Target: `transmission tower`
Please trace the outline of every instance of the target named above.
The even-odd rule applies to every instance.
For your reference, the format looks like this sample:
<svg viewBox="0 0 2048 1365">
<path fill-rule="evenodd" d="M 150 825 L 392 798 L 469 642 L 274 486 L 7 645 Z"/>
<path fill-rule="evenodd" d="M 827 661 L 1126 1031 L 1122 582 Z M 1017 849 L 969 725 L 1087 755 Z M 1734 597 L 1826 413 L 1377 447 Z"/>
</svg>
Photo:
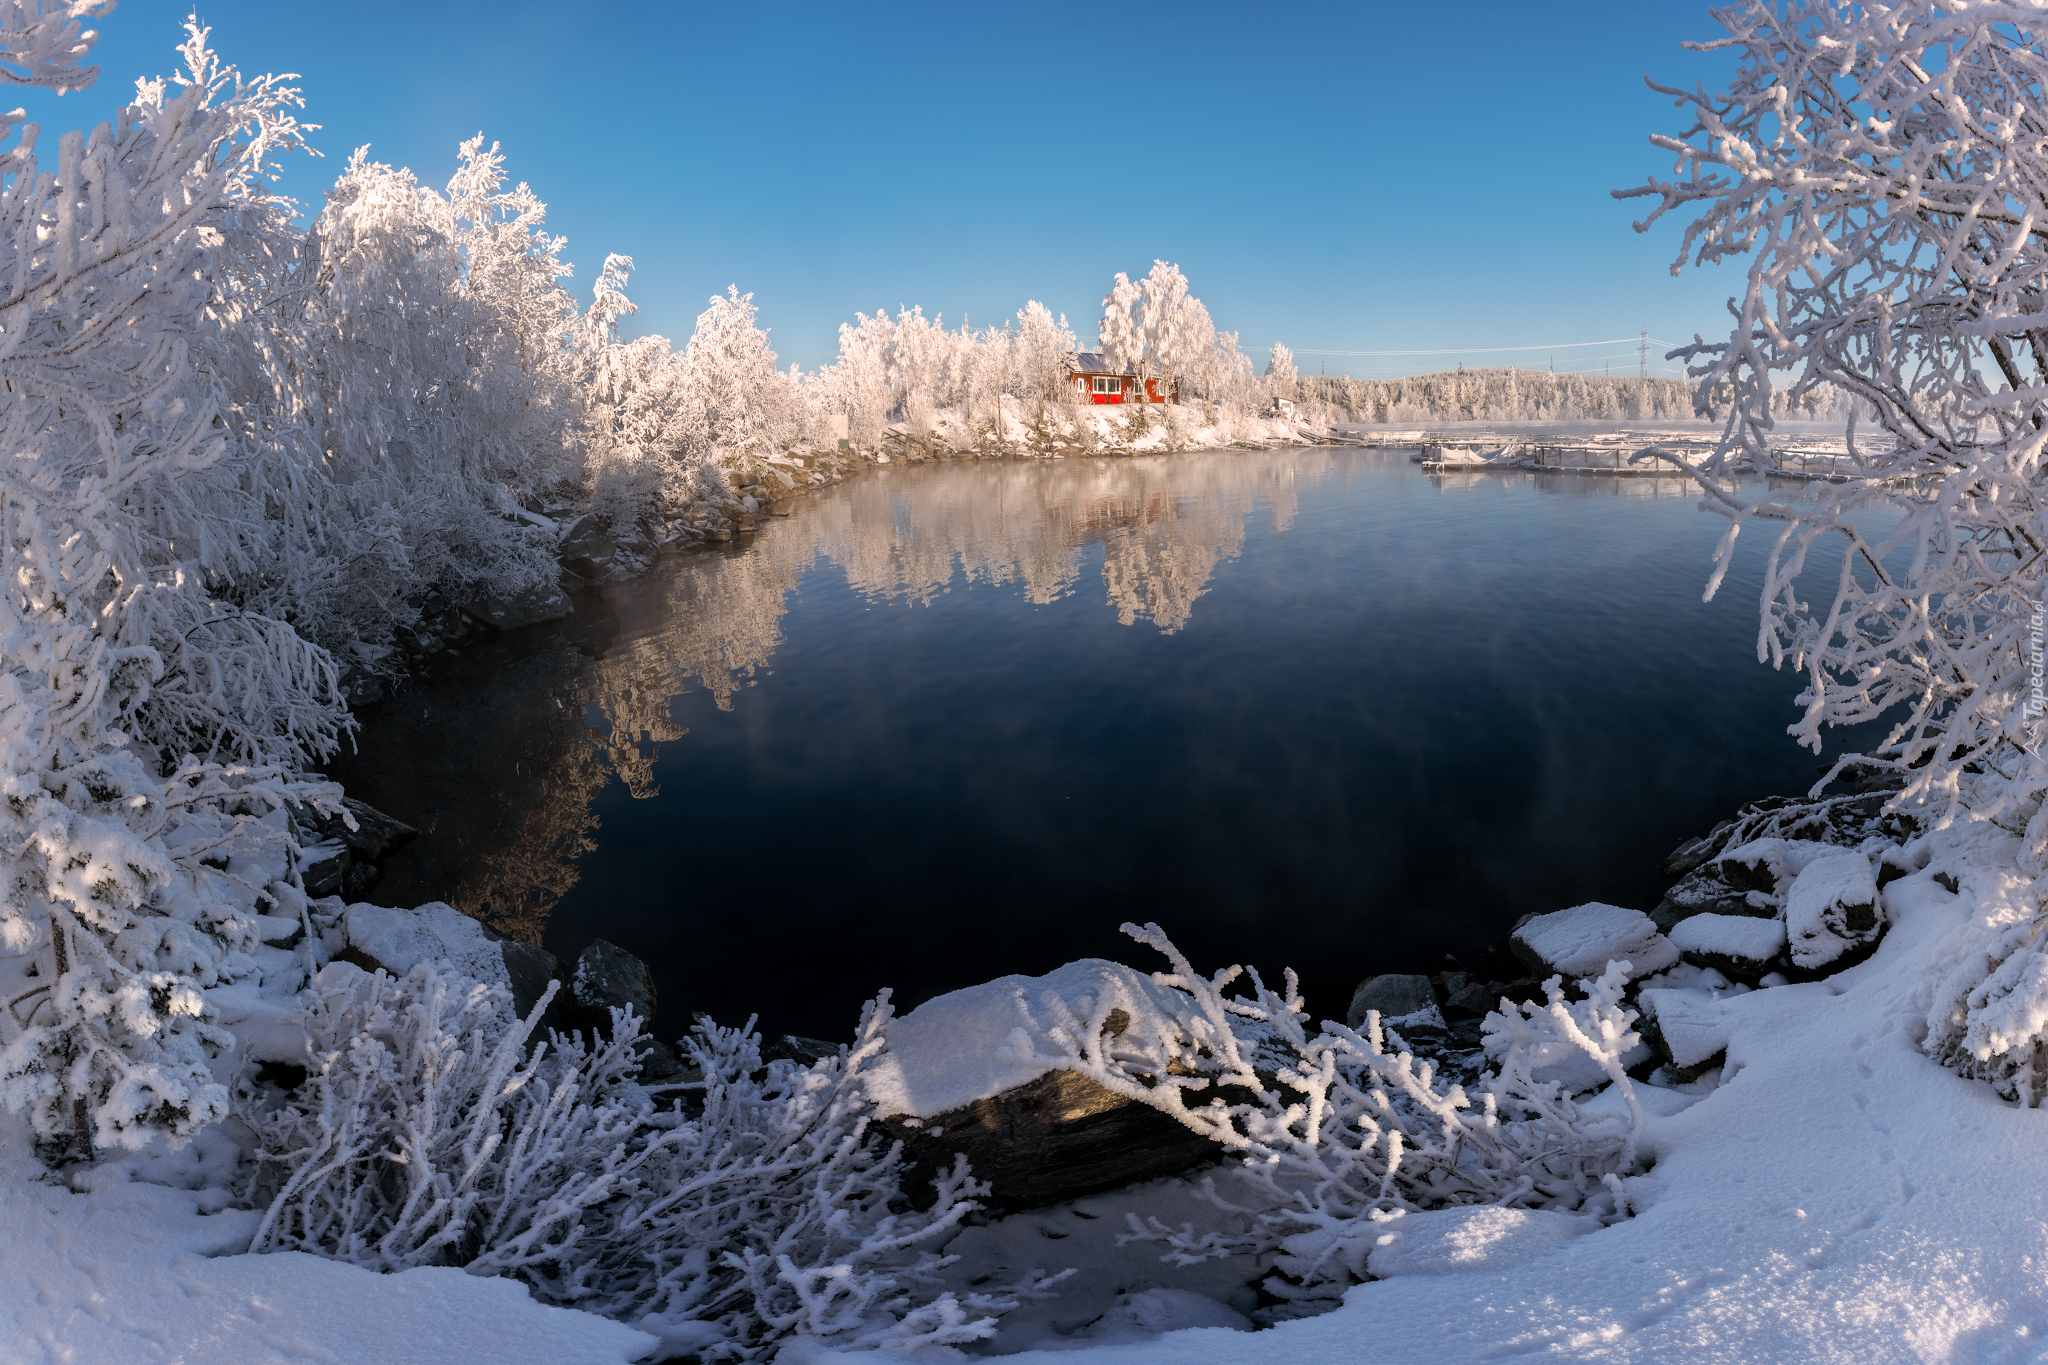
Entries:
<svg viewBox="0 0 2048 1365">
<path fill-rule="evenodd" d="M 1648 346 L 1647 329 L 1645 328 L 1641 333 L 1639 341 L 1639 379 L 1647 379 L 1647 350 Z"/>
</svg>

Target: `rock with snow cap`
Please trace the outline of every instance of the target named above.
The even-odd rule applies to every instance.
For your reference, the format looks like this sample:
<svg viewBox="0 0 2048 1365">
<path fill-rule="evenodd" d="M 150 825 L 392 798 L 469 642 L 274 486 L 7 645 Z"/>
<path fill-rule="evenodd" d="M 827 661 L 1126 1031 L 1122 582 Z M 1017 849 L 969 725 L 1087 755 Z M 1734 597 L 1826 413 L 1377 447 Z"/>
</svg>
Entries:
<svg viewBox="0 0 2048 1365">
<path fill-rule="evenodd" d="M 1631 964 L 1631 977 L 1640 977 L 1667 968 L 1679 960 L 1679 952 L 1658 930 L 1651 918 L 1642 912 L 1601 903 L 1592 903 L 1527 918 L 1514 929 L 1510 942 L 1513 952 L 1539 975 L 1560 974 L 1568 978 L 1599 977 L 1610 961 L 1625 960 Z"/>
<path fill-rule="evenodd" d="M 1670 940 L 1686 961 L 1698 966 L 1715 968 L 1730 978 L 1754 983 L 1776 967 L 1786 945 L 1786 931 L 1781 920 L 1747 915 L 1700 914 L 1683 920 L 1669 932 Z"/>
<path fill-rule="evenodd" d="M 347 906 L 339 918 L 346 945 L 335 957 L 368 971 L 382 970 L 396 978 L 404 978 L 416 965 L 441 962 L 465 976 L 505 992 L 504 1017 L 510 1019 L 512 985 L 503 954 L 479 922 L 444 903 L 432 902 L 413 909 L 382 907 L 362 902 Z"/>
<path fill-rule="evenodd" d="M 1675 1067 L 1683 1071 L 1704 1067 L 1727 1048 L 1727 1034 L 1718 999 L 1709 991 L 1690 989 L 1656 989 L 1643 990 L 1640 1001 L 1643 1030 Z"/>
<path fill-rule="evenodd" d="M 1112 962 L 1088 958 L 1039 977 L 1011 976 L 937 997 L 891 1024 L 889 1049 L 871 1063 L 869 1090 L 892 1132 L 903 1139 L 913 1164 L 906 1187 L 918 1192 L 959 1154 L 967 1156 L 977 1178 L 990 1182 L 994 1204 L 1011 1209 L 1043 1206 L 1187 1169 L 1217 1156 L 1222 1149 L 1161 1112 L 1108 1090 L 1062 1065 L 1053 1031 L 1094 1020 L 1131 1052 L 1150 1053 L 1158 1047 L 1172 1011 L 1185 1008 L 1185 998 L 1142 973 Z"/>
<path fill-rule="evenodd" d="M 1785 923 L 1793 965 L 1809 972 L 1844 967 L 1866 955 L 1881 937 L 1885 922 L 1877 887 L 1867 857 L 1859 852 L 1845 851 L 1814 859 L 1799 872 L 1786 895 Z"/>
</svg>

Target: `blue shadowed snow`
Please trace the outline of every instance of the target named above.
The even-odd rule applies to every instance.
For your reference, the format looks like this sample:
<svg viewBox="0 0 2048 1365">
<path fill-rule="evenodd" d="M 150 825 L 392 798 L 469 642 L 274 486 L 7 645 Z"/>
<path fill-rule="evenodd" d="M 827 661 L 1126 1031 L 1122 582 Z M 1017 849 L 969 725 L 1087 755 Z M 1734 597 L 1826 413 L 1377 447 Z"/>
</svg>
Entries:
<svg viewBox="0 0 2048 1365">
<path fill-rule="evenodd" d="M 671 1037 L 697 1009 L 730 1023 L 759 1011 L 764 1029 L 842 1038 L 875 988 L 895 986 L 899 1009 L 967 984 L 1098 954 L 1153 967 L 1116 929 L 1123 919 L 1158 920 L 1202 968 L 1248 959 L 1269 975 L 1299 969 L 1314 1018 L 1338 1015 L 1363 974 L 1439 968 L 1447 950 L 1482 975 L 1519 974 L 1499 952 L 1516 917 L 1596 900 L 1648 910 L 1663 895 L 1662 856 L 1756 796 L 1805 790 L 1818 761 L 1784 737 L 1800 679 L 1753 662 L 1764 535 L 1751 532 L 1716 603 L 1699 602 L 1723 522 L 1678 480 L 1517 474 L 1425 475 L 1400 452 L 1322 449 L 883 469 L 801 501 L 741 551 L 689 556 L 587 602 L 572 621 L 516 635 L 367 721 L 359 758 L 334 769 L 355 795 L 430 828 L 370 894 L 386 905 L 445 898 L 568 957 L 601 935 L 652 964 Z"/>
</svg>

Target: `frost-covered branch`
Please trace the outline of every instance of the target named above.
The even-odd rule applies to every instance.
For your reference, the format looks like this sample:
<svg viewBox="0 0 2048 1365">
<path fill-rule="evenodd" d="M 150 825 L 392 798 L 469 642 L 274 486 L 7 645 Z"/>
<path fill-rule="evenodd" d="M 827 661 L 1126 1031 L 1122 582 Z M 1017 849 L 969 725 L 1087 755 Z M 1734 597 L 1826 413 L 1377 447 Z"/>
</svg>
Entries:
<svg viewBox="0 0 2048 1365">
<path fill-rule="evenodd" d="M 1747 3 L 1716 11 L 1738 71 L 1721 92 L 1661 87 L 1694 121 L 1676 135 L 1651 140 L 1674 157 L 1673 175 L 1618 194 L 1655 202 L 1640 231 L 1669 214 L 1691 214 L 1675 266 L 1741 261 L 1744 277 L 1728 342 L 1684 347 L 1703 407 L 1727 397 L 1722 443 L 1700 474 L 1707 505 L 1731 518 L 1712 584 L 1717 587 L 1738 532 L 1753 523 L 1771 527 L 1758 657 L 1805 671 L 1798 739 L 1818 750 L 1822 726 L 1892 720 L 1881 758 L 1908 778 L 1900 800 L 1942 823 L 1966 809 L 2027 828 L 2028 856 L 2037 864 L 2048 844 L 2038 714 L 2027 708 L 2027 642 L 2048 558 L 2041 455 L 2048 438 L 2048 237 L 2043 232 L 2048 69 L 2033 7 L 1983 0 L 1870 8 L 1802 0 L 1787 5 Z M 1766 439 L 1782 400 L 1822 392 L 1849 394 L 1851 478 L 1790 494 L 1740 495 L 1722 477 L 1766 465 Z M 1800 573 L 1821 575 L 1825 610 L 1801 597 Z M 2011 781 L 1973 781 L 1992 762 L 2012 770 Z M 1878 437 L 1856 433 L 1857 412 L 1875 413 Z"/>
<path fill-rule="evenodd" d="M 1476 1096 L 1446 1083 L 1373 1013 L 1360 1031 L 1329 1021 L 1311 1035 L 1292 972 L 1277 994 L 1252 973 L 1233 966 L 1206 977 L 1197 974 L 1157 925 L 1126 925 L 1124 932 L 1167 956 L 1171 969 L 1153 974 L 1173 1003 L 1104 994 L 1073 1009 L 1052 993 L 1042 1001 L 1054 1019 L 1051 1053 L 1033 1059 L 1078 1073 L 1115 1092 L 1158 1109 L 1239 1155 L 1237 1205 L 1210 1189 L 1211 1197 L 1255 1218 L 1256 1231 L 1245 1237 L 1182 1233 L 1156 1224 L 1132 1227 L 1140 1238 L 1164 1241 L 1180 1260 L 1282 1248 L 1281 1268 L 1302 1284 L 1363 1277 L 1363 1259 L 1380 1220 L 1424 1209 L 1467 1204 L 1621 1211 L 1613 1180 L 1634 1168 L 1645 1119 L 1620 1059 L 1638 1040 L 1622 1001 L 1629 965 L 1616 963 L 1573 1004 L 1554 977 L 1542 1006 L 1506 1003 L 1487 1020 L 1488 1050 L 1500 1063 Z M 1560 1083 L 1537 1080 L 1536 1066 L 1560 1050 L 1584 1051 L 1609 1075 L 1632 1117 L 1628 1125 L 1586 1121 Z M 1244 997 L 1223 994 L 1241 976 L 1252 988 Z M 1019 1029 L 1010 1047 L 1029 1047 L 1031 1039 Z"/>
</svg>

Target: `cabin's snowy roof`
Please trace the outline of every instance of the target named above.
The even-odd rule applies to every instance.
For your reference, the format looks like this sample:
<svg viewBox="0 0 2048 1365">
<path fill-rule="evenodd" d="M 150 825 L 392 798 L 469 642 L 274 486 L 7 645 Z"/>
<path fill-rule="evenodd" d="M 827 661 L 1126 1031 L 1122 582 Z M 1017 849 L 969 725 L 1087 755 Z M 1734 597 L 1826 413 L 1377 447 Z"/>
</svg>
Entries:
<svg viewBox="0 0 2048 1365">
<path fill-rule="evenodd" d="M 1101 352 L 1075 352 L 1068 355 L 1068 362 L 1074 372 L 1096 374 L 1129 376 L 1133 374 L 1132 370 L 1112 367 Z"/>
</svg>

